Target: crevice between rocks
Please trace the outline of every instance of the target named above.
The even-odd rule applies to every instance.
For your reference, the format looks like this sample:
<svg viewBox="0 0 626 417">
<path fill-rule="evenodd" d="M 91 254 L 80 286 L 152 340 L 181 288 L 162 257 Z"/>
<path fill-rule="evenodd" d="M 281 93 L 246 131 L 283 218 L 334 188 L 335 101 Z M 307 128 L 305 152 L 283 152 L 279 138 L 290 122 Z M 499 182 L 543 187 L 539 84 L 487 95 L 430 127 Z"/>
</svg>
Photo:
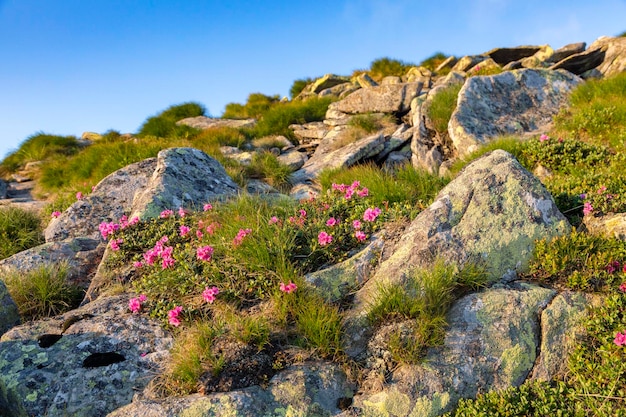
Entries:
<svg viewBox="0 0 626 417">
<path fill-rule="evenodd" d="M 524 383 L 532 379 L 536 367 L 537 367 L 540 360 L 542 351 L 541 351 L 543 335 L 542 315 L 545 310 L 550 307 L 553 302 L 561 293 L 557 291 L 555 291 L 554 295 L 550 298 L 544 307 L 539 309 L 537 317 L 537 341 L 535 351 L 535 359 L 533 365 L 530 369 L 525 379 L 524 378 Z"/>
</svg>

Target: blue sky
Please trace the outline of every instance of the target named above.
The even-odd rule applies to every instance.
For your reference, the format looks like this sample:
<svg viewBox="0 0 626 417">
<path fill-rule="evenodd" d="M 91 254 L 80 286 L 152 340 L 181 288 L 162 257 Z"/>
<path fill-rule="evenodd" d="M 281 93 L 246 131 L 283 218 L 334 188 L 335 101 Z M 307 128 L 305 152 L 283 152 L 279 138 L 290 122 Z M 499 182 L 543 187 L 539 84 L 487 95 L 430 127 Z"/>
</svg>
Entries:
<svg viewBox="0 0 626 417">
<path fill-rule="evenodd" d="M 614 36 L 626 30 L 626 0 L 547 0 L 379 1 L 362 0 L 306 1 L 98 0 L 0 0 L 0 159 L 35 132 L 80 136 L 83 131 L 103 132 L 109 129 L 135 133 L 145 119 L 171 105 L 194 100 L 205 105 L 210 115 L 220 116 L 228 102 L 244 102 L 251 92 L 286 95 L 294 79 L 319 76 L 326 73 L 349 74 L 355 69 L 368 67 L 374 59 L 386 56 L 417 63 L 438 51 L 459 56 L 484 52 L 495 47 L 548 44 L 555 48 L 574 42 L 590 42 L 603 35 Z"/>
</svg>

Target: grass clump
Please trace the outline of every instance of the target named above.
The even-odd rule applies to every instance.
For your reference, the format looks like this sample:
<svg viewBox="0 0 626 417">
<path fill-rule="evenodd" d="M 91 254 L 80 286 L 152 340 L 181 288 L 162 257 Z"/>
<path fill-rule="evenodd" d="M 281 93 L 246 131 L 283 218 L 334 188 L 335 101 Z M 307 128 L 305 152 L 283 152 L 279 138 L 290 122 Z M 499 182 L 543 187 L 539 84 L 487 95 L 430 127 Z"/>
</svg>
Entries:
<svg viewBox="0 0 626 417">
<path fill-rule="evenodd" d="M 619 273 L 621 268 L 614 267 L 614 262 L 626 262 L 626 242 L 615 238 L 606 238 L 572 230 L 569 235 L 538 241 L 535 246 L 532 260 L 530 264 L 529 274 L 532 278 L 551 285 L 577 290 L 595 291 L 606 290 L 619 284 L 622 277 Z"/>
<path fill-rule="evenodd" d="M 41 219 L 36 213 L 16 207 L 8 207 L 4 208 L 0 208 L 0 260 L 7 258 L 19 252 L 39 245 L 44 242 Z"/>
<path fill-rule="evenodd" d="M 395 361 L 403 363 L 415 363 L 419 361 L 427 348 L 442 343 L 445 335 L 445 315 L 455 299 L 469 291 L 474 291 L 486 285 L 488 279 L 485 269 L 470 263 L 460 269 L 455 265 L 447 263 L 442 259 L 437 259 L 431 268 L 421 270 L 417 269 L 410 273 L 405 285 L 398 284 L 381 287 L 379 295 L 373 302 L 368 312 L 368 319 L 374 326 L 393 321 L 402 321 L 411 320 L 410 331 L 397 331 L 389 338 L 389 348 Z"/>
<path fill-rule="evenodd" d="M 80 148 L 77 138 L 73 136 L 61 136 L 42 133 L 37 133 L 26 139 L 20 146 L 18 150 L 8 155 L 0 164 L 0 170 L 2 174 L 6 174 L 15 172 L 29 162 L 45 160 L 57 156 L 67 156 L 76 154 Z"/>
<path fill-rule="evenodd" d="M 161 138 L 173 137 L 182 138 L 191 136 L 199 131 L 186 125 L 177 125 L 176 122 L 185 118 L 201 116 L 205 116 L 206 110 L 201 104 L 193 102 L 187 102 L 176 105 L 172 105 L 157 115 L 148 118 L 141 126 L 137 136 L 142 137 L 146 137 L 151 136 Z"/>
<path fill-rule="evenodd" d="M 258 178 L 262 179 L 270 185 L 278 189 L 287 190 L 290 184 L 289 180 L 292 170 L 286 165 L 282 164 L 274 154 L 265 150 L 264 152 L 257 152 L 253 154 L 250 164 L 244 168 L 248 178 Z"/>
<path fill-rule="evenodd" d="M 43 265 L 36 269 L 27 272 L 21 271 L 13 271 L 7 274 L 4 279 L 8 291 L 17 306 L 22 318 L 29 320 L 36 320 L 41 318 L 54 316 L 77 307 L 81 300 L 83 293 L 79 288 L 67 282 L 69 267 L 68 263 L 61 263 L 54 265 Z"/>
<path fill-rule="evenodd" d="M 312 97 L 301 101 L 283 102 L 277 103 L 264 113 L 254 128 L 250 132 L 253 137 L 257 138 L 274 135 L 282 135 L 292 140 L 296 139 L 289 125 L 294 124 L 302 124 L 315 121 L 320 121 L 324 119 L 328 107 L 333 99 L 326 97 L 322 98 Z"/>
<path fill-rule="evenodd" d="M 617 150 L 622 150 L 626 144 L 626 73 L 621 73 L 612 77 L 599 80 L 590 80 L 577 86 L 570 95 L 570 106 L 559 114 L 555 121 L 555 135 L 572 136 L 592 143 L 605 145 Z"/>
<path fill-rule="evenodd" d="M 369 71 L 369 75 L 376 81 L 380 81 L 387 76 L 402 76 L 406 74 L 411 67 L 416 66 L 412 63 L 404 62 L 404 61 L 387 57 L 379 58 L 371 62 Z"/>
<path fill-rule="evenodd" d="M 278 95 L 268 96 L 261 93 L 252 93 L 248 96 L 246 104 L 230 103 L 226 105 L 222 118 L 235 119 L 245 119 L 250 118 L 259 119 L 271 108 L 275 105 L 280 102 L 280 96 Z"/>
<path fill-rule="evenodd" d="M 427 110 L 427 115 L 431 120 L 436 131 L 441 135 L 447 135 L 448 124 L 456 107 L 458 94 L 462 86 L 460 83 L 454 83 L 438 91 L 436 95 L 433 98 Z"/>
<path fill-rule="evenodd" d="M 307 86 L 308 85 L 314 81 L 314 79 L 310 78 L 306 78 L 302 79 L 296 79 L 292 84 L 289 91 L 290 96 L 292 99 L 298 96 Z"/>
<path fill-rule="evenodd" d="M 449 57 L 442 52 L 435 52 L 435 53 L 423 60 L 419 65 L 428 69 L 433 72 L 434 72 L 437 67 Z"/>
</svg>

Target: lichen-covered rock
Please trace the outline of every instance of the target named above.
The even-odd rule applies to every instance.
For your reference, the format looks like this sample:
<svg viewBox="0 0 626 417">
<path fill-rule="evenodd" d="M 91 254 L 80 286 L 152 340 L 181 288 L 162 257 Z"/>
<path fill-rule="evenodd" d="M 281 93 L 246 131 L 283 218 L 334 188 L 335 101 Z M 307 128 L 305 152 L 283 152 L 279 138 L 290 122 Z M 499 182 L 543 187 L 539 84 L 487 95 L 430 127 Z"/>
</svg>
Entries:
<svg viewBox="0 0 626 417">
<path fill-rule="evenodd" d="M 333 74 L 327 74 L 322 77 L 317 79 L 304 90 L 305 91 L 317 94 L 326 89 L 342 84 L 349 83 L 350 81 L 349 77 L 344 76 L 340 76 Z"/>
<path fill-rule="evenodd" d="M 21 252 L 0 261 L 0 280 L 3 274 L 15 271 L 26 274 L 31 271 L 44 267 L 65 263 L 68 267 L 68 274 L 66 279 L 69 284 L 76 285 L 85 289 L 89 286 L 90 281 L 96 270 L 104 252 L 105 245 L 100 239 L 82 238 L 71 238 L 64 241 L 56 242 L 49 242 Z"/>
<path fill-rule="evenodd" d="M 196 395 L 159 401 L 144 399 L 140 399 L 109 414 L 108 417 L 158 417 L 175 416 L 179 417 L 222 416 L 244 416 L 249 417 L 266 416 L 321 417 L 337 415 L 341 412 L 337 405 L 343 402 L 350 404 L 353 396 L 353 388 L 348 382 L 345 374 L 338 365 L 326 363 L 306 363 L 299 365 L 295 365 L 275 375 L 265 389 L 258 386 L 254 386 L 240 390 L 206 395 Z"/>
<path fill-rule="evenodd" d="M 362 160 L 373 157 L 384 149 L 384 137 L 381 133 L 375 135 L 369 136 L 347 145 L 339 149 L 326 153 L 317 152 L 305 163 L 301 169 L 292 174 L 292 183 L 301 183 L 317 177 L 322 170 L 343 167 L 349 167 Z"/>
<path fill-rule="evenodd" d="M 429 110 L 432 103 L 438 93 L 454 84 L 461 85 L 465 82 L 465 78 L 458 72 L 451 72 L 446 77 L 441 79 L 428 93 L 425 100 L 420 103 L 418 98 L 412 104 L 412 121 L 414 128 L 414 132 L 411 144 L 412 157 L 411 160 L 414 167 L 420 169 L 424 169 L 434 174 L 438 173 L 439 168 L 443 161 L 455 157 L 455 149 L 447 132 L 441 132 L 437 131 L 429 115 Z"/>
<path fill-rule="evenodd" d="M 557 295 L 547 307 L 541 312 L 541 333 L 539 350 L 540 354 L 536 361 L 532 374 L 533 379 L 549 381 L 564 375 L 567 371 L 567 364 L 566 360 L 575 344 L 585 333 L 580 324 L 582 319 L 586 316 L 587 308 L 590 303 L 590 296 L 584 294 L 567 291 Z"/>
<path fill-rule="evenodd" d="M 585 216 L 583 219 L 583 223 L 589 232 L 596 235 L 608 237 L 612 237 L 626 241 L 626 213 L 612 213 L 599 216 Z"/>
<path fill-rule="evenodd" d="M 424 84 L 418 82 L 416 83 L 389 84 L 373 87 L 360 89 L 350 94 L 343 99 L 333 103 L 329 107 L 329 111 L 336 111 L 347 114 L 353 114 L 374 113 L 378 112 L 385 113 L 394 113 L 401 114 L 409 111 L 411 100 L 419 94 Z"/>
<path fill-rule="evenodd" d="M 130 403 L 135 393 L 142 390 L 167 362 L 173 339 L 155 322 L 142 315 L 129 313 L 127 295 L 103 299 L 60 316 L 15 327 L 0 338 L 0 409 L 10 410 L 16 416 L 100 416 Z"/>
<path fill-rule="evenodd" d="M 488 56 L 484 55 L 474 55 L 470 56 L 465 56 L 458 60 L 454 66 L 452 67 L 452 71 L 459 72 L 465 72 L 476 65 L 488 58 Z"/>
<path fill-rule="evenodd" d="M 228 175 L 222 166 L 217 161 L 198 149 L 190 148 L 170 148 L 158 152 L 156 168 L 144 190 L 137 194 L 133 204 L 132 217 L 137 216 L 142 219 L 155 218 L 165 209 L 176 209 L 181 207 L 195 209 L 201 207 L 204 203 L 236 194 L 240 189 Z"/>
<path fill-rule="evenodd" d="M 364 308 L 376 295 L 381 284 L 394 283 L 403 283 L 413 267 L 424 267 L 432 264 L 433 258 L 438 256 L 460 266 L 469 260 L 478 260 L 484 263 L 493 282 L 500 280 L 508 281 L 516 277 L 516 271 L 525 271 L 533 249 L 535 240 L 569 233 L 571 228 L 564 216 L 560 213 L 548 191 L 535 177 L 523 168 L 513 156 L 503 150 L 496 150 L 478 159 L 466 167 L 456 178 L 440 191 L 434 203 L 415 218 L 405 231 L 395 248 L 395 252 L 381 264 L 374 275 L 355 296 L 356 308 Z"/>
<path fill-rule="evenodd" d="M 249 119 L 230 119 L 212 118 L 204 116 L 197 116 L 179 120 L 176 124 L 179 125 L 184 125 L 203 130 L 214 128 L 219 128 L 226 127 L 238 129 L 239 128 L 253 128 L 256 124 L 256 120 L 251 118 Z"/>
<path fill-rule="evenodd" d="M 344 261 L 321 270 L 310 273 L 305 276 L 305 280 L 315 288 L 326 301 L 331 302 L 338 302 L 352 291 L 362 286 L 364 282 L 368 280 L 374 266 L 381 254 L 385 242 L 379 237 L 374 237 L 368 246 L 353 256 Z"/>
<path fill-rule="evenodd" d="M 289 167 L 293 171 L 300 169 L 308 159 L 306 153 L 300 152 L 294 149 L 288 152 L 280 154 L 277 158 L 278 158 L 279 162 Z"/>
<path fill-rule="evenodd" d="M 146 186 L 156 167 L 156 158 L 149 158 L 116 171 L 105 178 L 96 185 L 91 193 L 74 203 L 57 218 L 52 220 L 44 232 L 45 238 L 47 242 L 59 241 L 75 237 L 87 237 L 93 239 L 101 239 L 98 225 L 103 222 L 117 222 L 124 215 L 128 215 L 131 211 L 135 194 Z"/>
<path fill-rule="evenodd" d="M 469 154 L 498 135 L 511 134 L 535 134 L 545 130 L 551 123 L 552 119 L 567 102 L 570 91 L 583 80 L 567 72 L 529 69 L 521 69 L 490 76 L 469 78 L 459 93 L 458 101 L 448 126 L 448 132 L 460 156 Z"/>
<path fill-rule="evenodd" d="M 355 397 L 355 406 L 361 409 L 361 415 L 384 416 L 435 416 L 451 410 L 461 398 L 475 397 L 477 393 L 517 386 L 523 383 L 535 363 L 540 330 L 537 317 L 555 295 L 553 290 L 523 284 L 513 288 L 495 288 L 463 297 L 452 308 L 447 316 L 448 327 L 443 346 L 429 349 L 422 365 L 402 366 L 394 371 L 380 392 L 363 394 Z"/>
<path fill-rule="evenodd" d="M 14 326 L 18 325 L 20 322 L 20 317 L 17 306 L 11 297 L 3 281 L 0 278 L 0 337 L 5 332 Z"/>
</svg>

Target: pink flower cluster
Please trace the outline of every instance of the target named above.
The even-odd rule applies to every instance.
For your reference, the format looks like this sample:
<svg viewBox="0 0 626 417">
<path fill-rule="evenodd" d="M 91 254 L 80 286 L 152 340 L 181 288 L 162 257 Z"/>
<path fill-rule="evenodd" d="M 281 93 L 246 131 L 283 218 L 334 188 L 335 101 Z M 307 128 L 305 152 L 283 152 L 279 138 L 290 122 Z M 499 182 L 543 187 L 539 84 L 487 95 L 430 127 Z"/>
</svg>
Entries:
<svg viewBox="0 0 626 417">
<path fill-rule="evenodd" d="M 120 239 L 111 239 L 109 243 L 111 250 L 116 251 L 117 251 L 121 248 L 120 247 L 119 245 L 123 243 L 123 239 L 119 238 Z"/>
<path fill-rule="evenodd" d="M 366 221 L 372 222 L 373 221 L 380 215 L 381 211 L 381 209 L 377 207 L 373 208 L 367 208 L 364 213 L 363 218 Z"/>
<path fill-rule="evenodd" d="M 339 223 L 338 220 L 333 217 L 330 217 L 327 221 L 325 226 L 332 227 L 338 224 Z"/>
<path fill-rule="evenodd" d="M 542 134 L 539 139 L 540 142 L 548 141 L 551 138 L 548 135 L 544 134 Z"/>
<path fill-rule="evenodd" d="M 142 304 L 147 300 L 147 297 L 143 294 L 139 295 L 141 296 L 135 298 L 131 298 L 129 301 L 129 308 L 132 313 L 138 313 L 141 309 Z"/>
<path fill-rule="evenodd" d="M 179 232 L 181 237 L 185 237 L 190 231 L 191 230 L 188 226 L 184 225 L 181 225 L 179 228 Z"/>
<path fill-rule="evenodd" d="M 163 236 L 155 245 L 152 249 L 143 254 L 146 265 L 153 265 L 160 257 L 161 259 L 162 268 L 165 269 L 170 267 L 174 265 L 175 261 L 172 256 L 173 251 L 173 247 L 164 245 L 168 240 L 168 236 Z"/>
<path fill-rule="evenodd" d="M 181 306 L 176 306 L 176 307 L 168 312 L 168 320 L 169 324 L 178 327 L 181 323 L 179 316 L 183 309 L 183 307 Z"/>
<path fill-rule="evenodd" d="M 128 216 L 124 215 L 120 218 L 119 223 L 111 222 L 104 222 L 100 223 L 99 228 L 102 238 L 106 240 L 106 239 L 117 231 L 134 225 L 139 222 L 139 218 L 136 216 L 129 220 L 128 221 Z"/>
<path fill-rule="evenodd" d="M 294 283 L 290 281 L 288 284 L 281 282 L 279 287 L 280 291 L 284 292 L 285 293 L 291 293 L 296 291 L 297 289 L 297 285 Z"/>
<path fill-rule="evenodd" d="M 618 346 L 621 346 L 626 345 L 626 331 L 624 332 L 618 332 L 615 337 L 614 339 L 614 343 Z"/>
<path fill-rule="evenodd" d="M 621 266 L 620 262 L 618 261 L 611 261 L 605 268 L 605 270 L 610 274 L 612 274 L 620 270 Z M 626 262 L 624 265 L 623 271 L 626 272 Z"/>
<path fill-rule="evenodd" d="M 159 217 L 163 219 L 169 218 L 170 217 L 175 214 L 174 213 L 173 210 L 167 209 L 161 212 Z"/>
<path fill-rule="evenodd" d="M 206 287 L 202 294 L 203 299 L 207 302 L 212 304 L 215 300 L 216 295 L 219 293 L 219 289 L 215 286 L 211 287 L 213 288 Z"/>
<path fill-rule="evenodd" d="M 252 230 L 248 228 L 249 229 L 240 229 L 239 231 L 233 240 L 233 244 L 234 246 L 238 246 L 242 243 L 244 238 L 249 235 L 252 231 Z"/>
<path fill-rule="evenodd" d="M 51 213 L 51 217 L 56 218 L 58 218 L 61 214 L 61 212 L 57 211 L 55 211 Z"/>
<path fill-rule="evenodd" d="M 331 187 L 334 190 L 344 193 L 344 197 L 347 199 L 351 199 L 354 194 L 356 193 L 358 197 L 364 198 L 369 195 L 369 191 L 366 187 L 360 188 L 360 181 L 355 181 L 350 185 L 333 183 Z"/>
<path fill-rule="evenodd" d="M 212 257 L 213 251 L 214 253 L 214 248 L 208 245 L 205 246 L 199 247 L 198 247 L 196 251 L 198 259 L 206 261 L 210 261 Z"/>
<path fill-rule="evenodd" d="M 592 213 L 593 213 L 594 210 L 592 204 L 589 202 L 585 202 L 583 206 L 583 215 L 586 216 Z"/>
<path fill-rule="evenodd" d="M 205 212 L 213 209 L 213 206 L 209 203 L 205 203 L 203 207 L 203 211 L 205 211 Z"/>
<path fill-rule="evenodd" d="M 268 222 L 269 225 L 271 225 L 279 223 L 280 221 L 277 216 L 272 216 Z"/>
<path fill-rule="evenodd" d="M 333 236 L 324 231 L 321 231 L 318 235 L 318 242 L 321 246 L 325 246 L 331 243 L 333 239 Z"/>
</svg>

